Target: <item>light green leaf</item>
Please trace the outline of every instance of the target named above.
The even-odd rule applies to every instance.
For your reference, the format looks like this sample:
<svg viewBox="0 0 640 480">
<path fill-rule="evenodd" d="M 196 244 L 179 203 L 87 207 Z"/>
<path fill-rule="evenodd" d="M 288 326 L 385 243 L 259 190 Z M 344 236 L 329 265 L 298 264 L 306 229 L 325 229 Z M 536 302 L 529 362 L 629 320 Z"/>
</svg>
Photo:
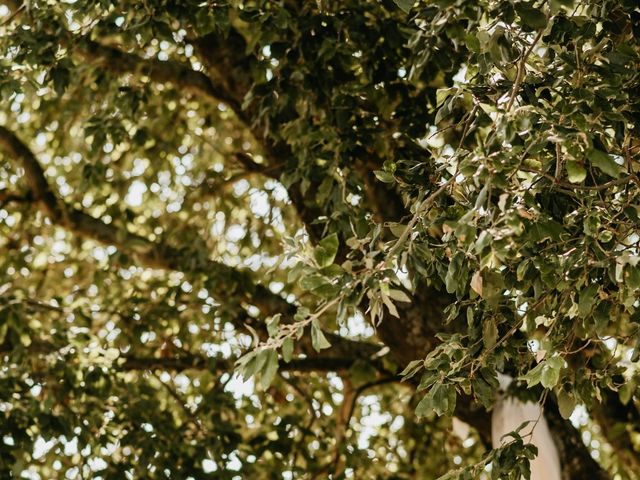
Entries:
<svg viewBox="0 0 640 480">
<path fill-rule="evenodd" d="M 278 332 L 279 328 L 278 327 L 280 322 L 281 316 L 281 314 L 275 314 L 267 323 L 267 331 L 269 336 L 271 337 L 275 336 Z"/>
<path fill-rule="evenodd" d="M 315 274 L 311 274 L 313 275 L 308 275 L 304 277 L 300 280 L 300 287 L 306 290 L 310 291 L 330 283 L 323 276 Z"/>
<path fill-rule="evenodd" d="M 634 380 L 630 380 L 632 381 L 628 381 L 621 386 L 619 390 L 619 394 L 620 400 L 623 405 L 627 405 L 631 399 L 635 391 L 637 386 Z"/>
<path fill-rule="evenodd" d="M 522 378 L 522 380 L 526 381 L 528 387 L 532 387 L 540 383 L 541 379 L 542 371 L 545 363 L 540 363 L 526 373 Z"/>
<path fill-rule="evenodd" d="M 282 355 L 283 359 L 287 364 L 292 358 L 292 357 L 294 349 L 294 342 L 292 338 L 288 337 L 284 339 L 282 346 Z"/>
<path fill-rule="evenodd" d="M 396 289 L 390 289 L 388 293 L 390 297 L 394 300 L 401 302 L 411 302 L 410 298 L 404 291 Z"/>
<path fill-rule="evenodd" d="M 414 3 L 414 0 L 394 0 L 394 2 L 400 9 L 406 13 L 409 13 Z"/>
<path fill-rule="evenodd" d="M 453 87 L 449 87 L 451 88 L 441 88 L 436 91 L 436 105 L 439 105 L 450 96 L 453 94 L 457 93 L 458 89 L 459 88 Z"/>
<path fill-rule="evenodd" d="M 569 419 L 575 408 L 576 404 L 575 398 L 571 395 L 563 390 L 561 390 L 558 395 L 558 405 L 561 416 L 565 419 Z"/>
<path fill-rule="evenodd" d="M 559 370 L 557 370 L 547 367 L 543 368 L 541 376 L 541 384 L 546 388 L 552 388 L 558 383 L 559 379 Z"/>
<path fill-rule="evenodd" d="M 396 307 L 395 306 L 391 300 L 390 297 L 385 294 L 385 293 L 381 292 L 381 297 L 385 306 L 386 306 L 392 316 L 399 318 L 399 314 Z"/>
<path fill-rule="evenodd" d="M 580 183 L 584 181 L 587 175 L 587 171 L 582 164 L 576 161 L 570 160 L 566 162 L 566 166 L 568 178 L 571 183 Z"/>
<path fill-rule="evenodd" d="M 384 183 L 393 183 L 395 182 L 395 178 L 392 174 L 382 170 L 376 170 L 375 169 L 374 174 L 378 180 Z"/>
<path fill-rule="evenodd" d="M 403 380 L 410 378 L 416 374 L 424 365 L 424 360 L 414 360 L 410 362 L 400 374 L 401 377 L 403 377 Z"/>
<path fill-rule="evenodd" d="M 562 357 L 554 357 L 549 359 L 542 363 L 541 383 L 543 387 L 550 389 L 554 387 L 558 382 L 560 378 L 560 373 L 563 363 Z"/>
<path fill-rule="evenodd" d="M 260 384 L 263 389 L 267 389 L 271 384 L 277 372 L 278 368 L 278 356 L 276 351 L 272 349 L 263 351 L 266 352 L 266 361 L 261 373 Z"/>
<path fill-rule="evenodd" d="M 312 345 L 314 349 L 318 352 L 323 349 L 330 348 L 331 344 L 329 343 L 321 329 L 318 320 L 314 319 L 311 326 Z"/>
<path fill-rule="evenodd" d="M 388 226 L 392 234 L 398 238 L 399 238 L 405 233 L 407 226 L 407 225 L 399 223 L 390 223 Z"/>
<path fill-rule="evenodd" d="M 240 372 L 245 380 L 250 378 L 262 369 L 267 359 L 267 350 L 263 350 L 258 352 L 250 352 L 242 358 L 247 358 L 246 362 L 241 363 Z"/>
</svg>

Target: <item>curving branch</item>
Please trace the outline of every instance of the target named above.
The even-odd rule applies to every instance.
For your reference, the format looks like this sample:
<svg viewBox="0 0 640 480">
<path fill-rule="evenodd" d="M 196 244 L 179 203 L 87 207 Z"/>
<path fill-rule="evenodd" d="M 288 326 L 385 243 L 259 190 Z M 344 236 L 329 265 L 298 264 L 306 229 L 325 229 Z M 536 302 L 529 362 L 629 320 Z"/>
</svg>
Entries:
<svg viewBox="0 0 640 480">
<path fill-rule="evenodd" d="M 91 40 L 83 40 L 77 43 L 77 48 L 73 49 L 87 61 L 97 64 L 106 70 L 117 75 L 127 74 L 140 75 L 145 75 L 155 82 L 164 83 L 170 82 L 186 93 L 194 94 L 211 101 L 227 103 L 235 113 L 241 112 L 240 103 L 223 89 L 214 84 L 208 76 L 203 73 L 192 69 L 189 65 L 175 61 L 162 61 L 152 58 L 144 58 L 138 55 L 122 51 L 114 47 L 105 45 Z"/>
<path fill-rule="evenodd" d="M 7 189 L 2 189 L 4 190 L 0 190 L 0 205 L 2 204 L 15 202 L 16 203 L 29 203 L 33 202 L 33 198 L 30 192 L 23 194 L 6 190 Z"/>
<path fill-rule="evenodd" d="M 281 314 L 284 321 L 292 321 L 297 307 L 262 285 L 255 284 L 248 273 L 207 258 L 199 259 L 187 252 L 164 243 L 153 242 L 144 237 L 116 227 L 66 204 L 56 196 L 46 179 L 43 169 L 30 149 L 10 129 L 0 126 L 0 149 L 6 152 L 25 172 L 24 177 L 35 202 L 41 211 L 54 223 L 81 237 L 112 245 L 135 258 L 147 268 L 181 271 L 188 273 L 198 273 L 225 280 L 216 282 L 211 292 L 215 298 L 232 299 L 231 303 L 246 307 L 252 305 L 258 308 L 264 317 Z M 327 355 L 337 358 L 369 359 L 379 351 L 380 347 L 372 344 L 350 340 L 326 331 L 325 336 L 333 346 Z M 248 326 L 259 332 L 262 336 L 266 336 L 266 328 L 263 322 L 246 314 L 238 317 L 237 327 Z M 309 356 L 317 356 L 307 335 L 299 342 L 301 352 Z"/>
</svg>

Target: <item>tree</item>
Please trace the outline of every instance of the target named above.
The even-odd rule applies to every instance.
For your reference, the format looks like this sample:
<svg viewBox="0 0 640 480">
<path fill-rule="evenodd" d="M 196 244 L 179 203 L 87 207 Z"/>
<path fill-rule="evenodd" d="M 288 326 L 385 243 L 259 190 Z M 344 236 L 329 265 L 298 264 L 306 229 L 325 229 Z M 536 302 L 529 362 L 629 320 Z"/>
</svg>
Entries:
<svg viewBox="0 0 640 480">
<path fill-rule="evenodd" d="M 506 394 L 540 403 L 557 446 L 564 478 L 637 478 L 640 467 L 638 158 L 640 118 L 640 10 L 635 0 L 353 1 L 86 1 L 3 1 L 1 13 L 0 242 L 0 469 L 3 478 L 439 478 L 521 478 L 536 450 L 517 432 L 492 450 L 490 412 L 499 392 L 498 373 L 515 378 Z M 452 422 L 471 426 L 467 437 L 452 434 Z"/>
</svg>

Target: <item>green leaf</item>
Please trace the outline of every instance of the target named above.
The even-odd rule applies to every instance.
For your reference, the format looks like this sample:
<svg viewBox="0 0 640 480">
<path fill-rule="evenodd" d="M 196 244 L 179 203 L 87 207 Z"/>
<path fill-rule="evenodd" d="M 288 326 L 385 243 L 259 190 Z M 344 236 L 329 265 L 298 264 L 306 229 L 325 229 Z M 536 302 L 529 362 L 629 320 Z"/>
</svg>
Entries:
<svg viewBox="0 0 640 480">
<path fill-rule="evenodd" d="M 574 161 L 570 160 L 566 162 L 566 166 L 568 178 L 571 183 L 580 183 L 584 181 L 587 175 L 587 171 L 581 163 Z"/>
<path fill-rule="evenodd" d="M 419 370 L 423 368 L 424 364 L 424 360 L 414 360 L 410 362 L 400 374 L 401 377 L 403 377 L 403 380 L 410 378 L 416 374 Z"/>
<path fill-rule="evenodd" d="M 547 18 L 545 14 L 541 11 L 526 4 L 521 3 L 516 5 L 516 10 L 525 25 L 534 29 L 544 28 L 547 24 Z"/>
<path fill-rule="evenodd" d="M 245 356 L 247 359 L 241 367 L 240 372 L 245 380 L 250 378 L 262 369 L 267 360 L 268 355 L 266 349 L 258 352 L 250 352 Z"/>
<path fill-rule="evenodd" d="M 540 363 L 526 373 L 522 378 L 522 380 L 526 381 L 528 387 L 532 387 L 536 385 L 541 382 L 541 377 L 544 365 L 544 363 Z"/>
<path fill-rule="evenodd" d="M 332 264 L 338 251 L 339 243 L 338 237 L 336 233 L 333 233 L 319 242 L 318 246 L 315 248 L 314 255 L 316 261 L 321 268 L 325 268 Z"/>
<path fill-rule="evenodd" d="M 370 362 L 362 360 L 358 360 L 349 368 L 348 372 L 349 378 L 354 388 L 358 388 L 375 380 L 377 376 L 377 370 Z"/>
<path fill-rule="evenodd" d="M 468 328 L 470 329 L 473 327 L 474 323 L 474 309 L 471 307 L 467 307 L 466 312 L 466 316 Z"/>
<path fill-rule="evenodd" d="M 616 163 L 610 155 L 600 150 L 594 148 L 587 152 L 587 156 L 591 163 L 605 173 L 611 177 L 618 178 L 622 170 L 622 167 Z"/>
<path fill-rule="evenodd" d="M 401 302 L 411 302 L 410 298 L 404 291 L 396 289 L 390 289 L 388 293 L 389 297 L 393 299 L 394 300 Z"/>
<path fill-rule="evenodd" d="M 391 173 L 381 170 L 376 170 L 375 169 L 374 174 L 378 180 L 384 183 L 395 183 L 395 179 L 393 175 Z"/>
<path fill-rule="evenodd" d="M 439 376 L 436 371 L 432 370 L 427 370 L 422 376 L 419 384 L 416 391 L 420 391 L 431 388 L 439 380 Z"/>
<path fill-rule="evenodd" d="M 432 399 L 428 396 L 423 397 L 416 407 L 415 413 L 418 418 L 424 417 L 430 413 L 433 409 L 432 403 Z"/>
<path fill-rule="evenodd" d="M 578 313 L 581 317 L 585 317 L 591 312 L 592 308 L 595 304 L 596 300 L 596 295 L 598 291 L 599 287 L 597 284 L 591 284 L 580 291 L 579 297 L 578 308 Z"/>
<path fill-rule="evenodd" d="M 312 290 L 313 294 L 323 298 L 328 298 L 326 299 L 334 298 L 338 294 L 340 290 L 340 286 L 328 283 L 324 284 L 319 287 Z"/>
<path fill-rule="evenodd" d="M 267 353 L 266 357 L 266 361 L 261 373 L 260 384 L 263 389 L 267 389 L 271 384 L 277 372 L 278 368 L 278 356 L 276 351 L 272 349 L 264 351 Z"/>
<path fill-rule="evenodd" d="M 627 286 L 631 289 L 636 289 L 640 288 L 640 267 L 636 266 L 626 265 L 624 272 L 624 280 Z"/>
<path fill-rule="evenodd" d="M 483 250 L 491 244 L 493 240 L 493 236 L 487 230 L 483 230 L 479 235 L 475 243 L 475 249 L 478 254 L 481 254 Z"/>
<path fill-rule="evenodd" d="M 439 416 L 452 413 L 455 408 L 456 398 L 456 393 L 455 389 L 452 385 L 436 384 L 429 392 L 419 403 L 416 408 L 416 416 L 421 417 L 428 415 L 432 411 L 436 413 Z"/>
<path fill-rule="evenodd" d="M 554 357 L 549 359 L 541 363 L 543 364 L 541 376 L 541 382 L 542 386 L 548 389 L 552 388 L 558 383 L 560 376 L 560 372 L 563 365 L 563 361 L 561 357 Z"/>
<path fill-rule="evenodd" d="M 58 66 L 52 69 L 50 73 L 52 79 L 54 84 L 54 89 L 58 96 L 62 96 L 68 85 L 70 80 L 70 73 L 67 68 Z"/>
<path fill-rule="evenodd" d="M 394 2 L 400 9 L 406 13 L 409 13 L 414 3 L 414 0 L 394 0 Z"/>
<path fill-rule="evenodd" d="M 518 281 L 522 281 L 525 277 L 532 262 L 528 259 L 526 259 L 520 263 L 517 268 L 516 273 L 516 277 Z"/>
<path fill-rule="evenodd" d="M 279 329 L 278 327 L 280 322 L 281 316 L 281 314 L 275 314 L 267 323 L 267 331 L 269 336 L 272 337 L 276 335 L 278 333 Z"/>
<path fill-rule="evenodd" d="M 559 411 L 561 415 L 564 419 L 569 419 L 575 408 L 576 404 L 575 398 L 571 395 L 563 390 L 561 390 L 558 395 L 558 403 Z"/>
<path fill-rule="evenodd" d="M 489 408 L 493 404 L 494 400 L 494 392 L 491 386 L 485 379 L 481 377 L 477 377 L 472 380 L 472 385 L 474 394 L 476 398 L 485 408 Z"/>
<path fill-rule="evenodd" d="M 491 349 L 496 344 L 498 335 L 498 331 L 497 327 L 495 323 L 492 319 L 484 320 L 483 327 L 483 342 L 486 349 Z"/>
<path fill-rule="evenodd" d="M 631 399 L 635 391 L 637 386 L 634 380 L 625 382 L 620 388 L 619 393 L 620 400 L 623 405 L 627 405 Z"/>
<path fill-rule="evenodd" d="M 435 117 L 434 121 L 437 126 L 443 119 L 448 117 L 451 113 L 451 102 L 454 97 L 450 97 L 445 100 L 443 104 L 438 110 Z"/>
<path fill-rule="evenodd" d="M 292 338 L 290 337 L 286 337 L 283 342 L 282 347 L 282 355 L 283 359 L 287 364 L 292 358 L 292 357 L 294 349 L 294 342 Z"/>
<path fill-rule="evenodd" d="M 314 349 L 318 352 L 324 349 L 332 347 L 330 343 L 329 343 L 321 329 L 317 319 L 313 319 L 311 327 L 312 345 Z"/>
<path fill-rule="evenodd" d="M 312 291 L 323 286 L 330 285 L 329 281 L 321 275 L 313 274 L 312 275 L 308 275 L 304 277 L 300 280 L 300 287 L 306 290 Z"/>
<path fill-rule="evenodd" d="M 458 286 L 458 274 L 460 270 L 465 255 L 459 252 L 451 260 L 446 274 L 445 281 L 446 289 L 448 293 L 453 293 L 457 290 Z"/>
</svg>

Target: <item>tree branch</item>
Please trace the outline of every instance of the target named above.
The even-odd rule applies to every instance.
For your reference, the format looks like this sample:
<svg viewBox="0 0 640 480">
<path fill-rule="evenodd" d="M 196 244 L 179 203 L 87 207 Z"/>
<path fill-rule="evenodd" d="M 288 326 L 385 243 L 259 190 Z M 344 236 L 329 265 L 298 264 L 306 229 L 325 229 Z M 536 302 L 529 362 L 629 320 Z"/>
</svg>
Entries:
<svg viewBox="0 0 640 480">
<path fill-rule="evenodd" d="M 240 304 L 255 305 L 265 317 L 280 313 L 285 321 L 292 321 L 297 307 L 262 285 L 254 284 L 248 273 L 207 258 L 195 258 L 191 253 L 166 244 L 155 243 L 142 236 L 118 228 L 77 209 L 73 209 L 57 198 L 46 179 L 43 169 L 31 151 L 12 131 L 0 126 L 0 148 L 9 154 L 25 171 L 25 178 L 40 209 L 51 221 L 81 237 L 112 245 L 136 258 L 141 264 L 149 268 L 182 271 L 188 273 L 198 273 L 225 280 L 215 283 L 211 291 L 214 297 L 222 299 L 232 298 Z M 353 341 L 326 331 L 326 337 L 333 346 L 330 355 L 337 358 L 352 358 L 368 359 L 381 349 L 376 345 Z M 266 336 L 265 324 L 246 314 L 242 322 L 238 322 L 238 327 L 247 325 Z M 317 356 L 307 335 L 298 343 L 302 352 L 309 356 Z"/>
<path fill-rule="evenodd" d="M 233 371 L 234 364 L 232 359 L 211 358 L 194 355 L 163 358 L 127 356 L 121 368 L 125 370 L 165 370 L 182 371 L 191 369 L 200 370 L 206 369 L 220 373 Z M 296 358 L 287 363 L 282 361 L 278 371 L 319 372 L 335 372 L 349 369 L 358 359 L 354 358 L 319 355 L 314 357 Z"/>
<path fill-rule="evenodd" d="M 11 203 L 11 202 L 22 203 L 28 203 L 33 202 L 33 195 L 29 192 L 22 194 L 10 191 L 4 189 L 0 191 L 0 204 Z"/>
<path fill-rule="evenodd" d="M 42 208 L 45 214 L 50 217 L 53 221 L 59 221 L 62 213 L 55 195 L 46 180 L 43 170 L 30 150 L 9 130 L 4 127 L 0 126 L 0 148 L 8 153 L 13 157 L 19 159 L 22 167 L 25 171 L 25 179 L 36 201 L 40 202 Z"/>
<path fill-rule="evenodd" d="M 170 82 L 186 93 L 191 93 L 215 102 L 221 101 L 227 104 L 237 114 L 242 110 L 239 102 L 225 91 L 214 84 L 208 76 L 201 72 L 193 70 L 189 65 L 174 61 L 162 61 L 151 58 L 146 58 L 120 50 L 111 46 L 107 46 L 91 40 L 84 39 L 81 41 L 73 40 L 77 47 L 74 51 L 78 53 L 86 60 L 97 64 L 109 72 L 120 75 L 124 74 L 145 75 L 155 82 L 163 83 Z"/>
<path fill-rule="evenodd" d="M 520 170 L 525 172 L 534 173 L 543 177 L 548 180 L 554 185 L 570 190 L 602 191 L 610 188 L 614 186 L 624 185 L 633 181 L 638 182 L 638 177 L 636 174 L 632 174 L 597 185 L 582 185 L 565 182 L 559 180 L 554 176 L 546 172 L 526 167 L 520 167 Z"/>
</svg>

